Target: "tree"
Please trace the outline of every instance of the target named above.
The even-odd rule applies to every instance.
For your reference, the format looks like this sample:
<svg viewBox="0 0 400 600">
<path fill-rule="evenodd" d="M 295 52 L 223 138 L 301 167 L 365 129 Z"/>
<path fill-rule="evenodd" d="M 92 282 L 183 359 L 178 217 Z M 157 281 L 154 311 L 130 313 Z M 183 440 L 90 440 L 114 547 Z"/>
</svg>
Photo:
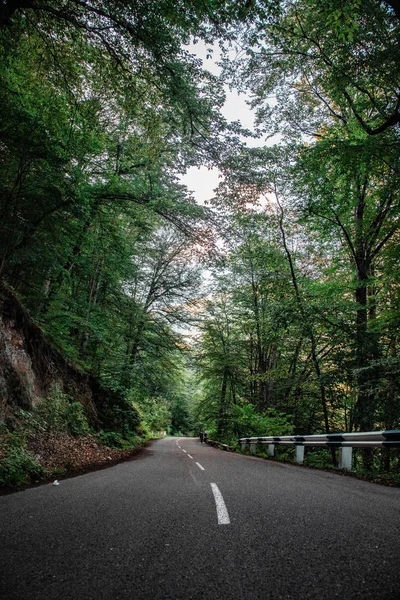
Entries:
<svg viewBox="0 0 400 600">
<path fill-rule="evenodd" d="M 357 392 L 357 402 L 349 425 L 370 430 L 377 423 L 382 382 L 380 377 L 387 337 L 380 325 L 379 315 L 382 307 L 379 296 L 380 282 L 384 280 L 385 264 L 384 257 L 398 235 L 398 126 L 400 119 L 398 53 L 399 13 L 397 3 L 372 0 L 365 2 L 315 2 L 311 0 L 276 3 L 276 9 L 268 2 L 256 5 L 254 18 L 238 42 L 246 49 L 234 64 L 226 62 L 225 76 L 251 91 L 253 108 L 257 109 L 260 128 L 270 134 L 281 132 L 297 146 L 287 147 L 286 173 L 281 173 L 280 188 L 286 188 L 284 195 L 290 212 L 307 206 L 302 223 L 309 235 L 334 236 L 338 252 L 346 252 L 353 272 L 345 270 L 345 277 L 354 293 L 353 322 L 349 321 L 349 302 L 342 317 L 333 320 L 325 311 L 319 313 L 325 322 L 341 332 L 348 349 L 347 356 L 352 356 Z M 232 195 L 232 181 L 239 181 L 237 168 L 241 169 L 241 188 L 245 182 L 253 197 L 274 186 L 274 173 L 267 162 L 275 159 L 265 154 L 266 166 L 264 178 L 260 173 L 262 150 L 252 151 L 258 167 L 233 157 L 227 164 Z M 346 290 L 341 290 L 343 302 L 347 302 Z M 325 376 L 320 378 L 322 394 Z M 295 272 L 292 268 L 292 278 L 295 285 Z M 290 249 L 286 248 L 289 261 Z"/>
<path fill-rule="evenodd" d="M 126 360 L 124 372 L 124 379 L 135 368 L 140 352 L 149 352 L 153 346 L 168 347 L 178 345 L 179 335 L 171 331 L 171 327 L 187 324 L 190 319 L 188 311 L 191 302 L 196 295 L 200 276 L 198 267 L 194 265 L 191 256 L 190 246 L 184 238 L 169 230 L 164 230 L 153 236 L 152 241 L 138 248 L 137 265 L 134 279 L 124 282 L 124 288 L 133 309 L 126 334 Z"/>
<path fill-rule="evenodd" d="M 237 134 L 229 132 L 217 110 L 224 100 L 222 84 L 202 69 L 199 61 L 182 47 L 195 33 L 211 42 L 217 31 L 223 31 L 231 11 L 221 4 L 210 14 L 211 3 L 197 2 L 176 6 L 168 2 L 43 2 L 39 0 L 31 2 L 2 2 L 0 9 L 0 90 L 3 108 L 0 124 L 1 161 L 0 214 L 0 278 L 15 289 L 50 338 L 72 362 L 124 394 L 141 389 L 140 398 L 160 403 L 177 375 L 182 338 L 173 328 L 185 323 L 197 276 L 190 254 L 190 245 L 208 242 L 207 211 L 197 205 L 188 190 L 179 183 L 178 176 L 189 165 L 215 162 L 220 147 L 233 142 Z M 169 226 L 169 238 L 159 234 Z"/>
<path fill-rule="evenodd" d="M 399 229 L 398 169 L 396 156 L 382 155 L 382 141 L 369 140 L 360 135 L 355 139 L 350 138 L 339 144 L 339 153 L 335 148 L 337 142 L 320 142 L 312 149 L 304 153 L 303 169 L 307 169 L 306 200 L 304 204 L 312 217 L 325 220 L 325 227 L 331 228 L 343 243 L 353 267 L 354 278 L 355 320 L 355 365 L 357 373 L 359 395 L 356 408 L 355 425 L 365 430 L 373 428 L 377 404 L 375 380 L 377 376 L 375 365 L 381 354 L 379 343 L 379 328 L 377 321 L 378 299 L 375 291 L 381 270 L 380 257 Z"/>
<path fill-rule="evenodd" d="M 211 434 L 215 429 L 215 435 L 220 439 L 228 441 L 232 436 L 237 434 L 234 415 L 234 407 L 240 400 L 243 388 L 243 370 L 245 363 L 245 356 L 240 337 L 240 332 L 233 305 L 232 300 L 223 288 L 218 291 L 213 300 L 206 303 L 205 310 L 201 327 L 202 335 L 199 344 L 197 363 L 201 379 L 204 383 L 204 399 L 201 403 L 201 407 L 197 414 L 197 420 L 203 423 Z"/>
<path fill-rule="evenodd" d="M 255 4 L 255 15 L 238 40 L 244 51 L 234 65 L 240 70 L 233 80 L 243 88 L 247 85 L 253 95 L 253 106 L 258 109 L 259 124 L 269 132 L 284 131 L 290 136 L 297 134 L 319 135 L 322 129 L 333 123 L 346 124 L 355 119 L 368 135 L 377 135 L 397 127 L 400 121 L 399 70 L 399 57 L 398 40 L 400 24 L 397 2 L 375 0 L 342 2 L 338 0 L 321 1 L 311 0 L 294 0 L 289 2 L 265 2 Z M 229 76 L 232 72 L 232 63 L 226 60 L 226 71 Z M 277 102 L 269 102 L 272 95 Z"/>
</svg>

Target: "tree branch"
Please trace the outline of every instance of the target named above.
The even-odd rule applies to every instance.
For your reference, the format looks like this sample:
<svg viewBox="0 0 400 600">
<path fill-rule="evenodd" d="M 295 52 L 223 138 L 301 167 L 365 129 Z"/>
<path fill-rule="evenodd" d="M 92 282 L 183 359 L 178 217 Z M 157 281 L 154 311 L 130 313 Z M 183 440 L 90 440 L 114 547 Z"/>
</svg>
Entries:
<svg viewBox="0 0 400 600">
<path fill-rule="evenodd" d="M 368 125 L 357 111 L 353 102 L 350 96 L 347 91 L 343 88 L 342 92 L 344 96 L 348 102 L 351 109 L 354 115 L 357 120 L 361 125 L 366 132 L 370 135 L 376 135 L 381 133 L 393 126 L 400 123 L 400 97 L 399 97 L 394 111 L 392 115 L 388 118 L 378 127 L 373 129 Z"/>
</svg>

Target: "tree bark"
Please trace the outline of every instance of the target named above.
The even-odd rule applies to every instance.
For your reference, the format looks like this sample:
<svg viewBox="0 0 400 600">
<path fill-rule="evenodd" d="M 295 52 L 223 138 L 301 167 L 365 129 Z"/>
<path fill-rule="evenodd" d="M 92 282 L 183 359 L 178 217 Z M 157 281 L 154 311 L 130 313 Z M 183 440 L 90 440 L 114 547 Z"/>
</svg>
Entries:
<svg viewBox="0 0 400 600">
<path fill-rule="evenodd" d="M 283 224 L 283 209 L 279 201 L 277 192 L 275 189 L 275 194 L 280 211 L 279 225 L 285 252 L 288 259 L 292 281 L 295 291 L 296 300 L 302 317 L 307 336 L 310 340 L 311 346 L 311 355 L 318 383 L 320 394 L 320 398 L 323 411 L 325 429 L 326 433 L 330 433 L 330 428 L 325 386 L 320 367 L 317 352 L 317 346 L 312 326 L 305 312 L 303 302 L 298 284 L 293 261 L 292 256 L 287 244 L 285 230 Z M 332 457 L 334 464 L 336 463 L 336 455 L 333 448 Z"/>
<path fill-rule="evenodd" d="M 228 382 L 228 373 L 226 367 L 223 372 L 223 376 L 221 388 L 220 399 L 220 404 L 218 421 L 217 432 L 218 439 L 223 438 L 227 428 L 226 425 L 227 399 L 226 401 Z"/>
</svg>

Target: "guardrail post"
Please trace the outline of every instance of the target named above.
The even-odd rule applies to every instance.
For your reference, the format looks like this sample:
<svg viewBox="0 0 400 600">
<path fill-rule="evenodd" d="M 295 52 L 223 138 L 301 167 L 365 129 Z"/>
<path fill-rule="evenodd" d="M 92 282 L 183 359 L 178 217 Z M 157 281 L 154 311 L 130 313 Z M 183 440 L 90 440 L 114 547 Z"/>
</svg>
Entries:
<svg viewBox="0 0 400 600">
<path fill-rule="evenodd" d="M 352 470 L 352 447 L 340 447 L 339 450 L 339 469 L 342 469 L 350 471 Z"/>
<path fill-rule="evenodd" d="M 269 444 L 268 447 L 268 456 L 273 457 L 274 457 L 275 453 L 275 444 Z"/>
<path fill-rule="evenodd" d="M 296 460 L 299 465 L 304 463 L 304 451 L 305 446 L 327 447 L 339 448 L 339 468 L 343 470 L 352 471 L 352 448 L 365 447 L 387 447 L 400 448 L 400 429 L 396 430 L 391 430 L 364 432 L 358 432 L 327 434 L 282 436 L 271 436 L 249 437 L 238 439 L 242 450 L 246 450 L 248 445 L 252 454 L 256 454 L 256 444 L 268 444 L 268 457 L 274 457 L 275 453 L 275 446 L 280 444 L 296 446 Z"/>
<path fill-rule="evenodd" d="M 302 445 L 296 445 L 296 462 L 299 464 L 303 464 L 304 460 L 304 446 Z"/>
</svg>

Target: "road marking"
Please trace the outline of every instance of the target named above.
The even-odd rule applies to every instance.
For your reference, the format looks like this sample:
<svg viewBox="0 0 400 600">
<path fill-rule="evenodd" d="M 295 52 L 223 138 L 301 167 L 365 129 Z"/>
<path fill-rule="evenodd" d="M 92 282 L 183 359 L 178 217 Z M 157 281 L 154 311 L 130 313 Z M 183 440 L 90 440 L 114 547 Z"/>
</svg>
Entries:
<svg viewBox="0 0 400 600">
<path fill-rule="evenodd" d="M 181 447 L 178 443 L 178 448 L 182 449 L 181 448 Z"/>
<path fill-rule="evenodd" d="M 183 452 L 187 453 L 188 452 L 184 449 L 183 448 Z"/>
<path fill-rule="evenodd" d="M 200 469 L 204 471 L 205 469 L 200 463 L 196 462 L 196 464 Z"/>
<path fill-rule="evenodd" d="M 230 524 L 230 520 L 228 512 L 222 495 L 218 487 L 215 483 L 210 483 L 213 492 L 216 505 L 218 524 L 222 525 L 225 524 Z"/>
<path fill-rule="evenodd" d="M 188 453 L 187 452 L 188 457 L 192 459 L 194 458 Z"/>
</svg>

